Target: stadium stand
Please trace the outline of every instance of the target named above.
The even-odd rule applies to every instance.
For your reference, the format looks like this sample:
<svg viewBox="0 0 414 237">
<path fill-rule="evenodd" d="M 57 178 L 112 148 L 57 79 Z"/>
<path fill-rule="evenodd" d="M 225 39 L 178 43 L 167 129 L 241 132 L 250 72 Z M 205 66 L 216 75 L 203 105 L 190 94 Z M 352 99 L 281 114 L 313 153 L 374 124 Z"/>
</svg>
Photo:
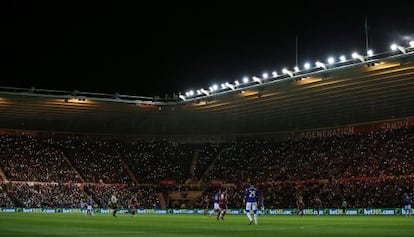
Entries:
<svg viewBox="0 0 414 237">
<path fill-rule="evenodd" d="M 1 165 L 10 181 L 2 186 L 2 205 L 9 205 L 11 200 L 15 206 L 30 207 L 80 207 L 88 194 L 92 194 L 98 206 L 107 207 L 110 194 L 117 191 L 121 205 L 126 206 L 132 193 L 138 193 L 139 206 L 153 208 L 159 200 L 158 193 L 165 193 L 168 207 L 194 207 L 203 190 L 212 195 L 216 185 L 213 181 L 218 180 L 229 189 L 229 206 L 236 207 L 242 206 L 243 197 L 242 188 L 254 179 L 264 194 L 267 207 L 282 208 L 295 206 L 295 195 L 299 193 L 303 196 L 307 206 L 311 206 L 313 198 L 316 194 L 321 198 L 326 206 L 339 207 L 342 198 L 346 197 L 352 207 L 390 207 L 399 206 L 403 193 L 414 189 L 412 181 L 414 172 L 412 150 L 414 146 L 414 130 L 411 126 L 406 128 L 369 132 L 364 134 L 305 139 L 294 141 L 273 142 L 268 140 L 240 141 L 218 144 L 178 144 L 162 141 L 136 141 L 102 140 L 71 137 L 63 138 L 1 135 L 0 139 L 1 149 Z M 197 148 L 199 157 L 196 170 L 206 171 L 195 173 L 202 185 L 185 182 L 194 176 L 189 171 L 194 152 Z M 123 158 L 140 180 L 140 184 L 135 184 L 125 171 L 119 156 Z M 167 178 L 173 180 L 177 183 L 170 187 L 163 186 L 161 181 Z M 76 172 L 63 160 L 65 155 L 76 168 Z M 82 183 L 76 175 L 78 173 L 90 182 Z"/>
</svg>

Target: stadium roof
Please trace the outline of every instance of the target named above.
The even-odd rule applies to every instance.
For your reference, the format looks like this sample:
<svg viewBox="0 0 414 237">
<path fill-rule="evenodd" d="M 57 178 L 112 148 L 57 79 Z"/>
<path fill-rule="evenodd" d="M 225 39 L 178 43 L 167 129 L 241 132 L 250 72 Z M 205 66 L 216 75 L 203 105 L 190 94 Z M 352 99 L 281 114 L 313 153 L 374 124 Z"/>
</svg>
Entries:
<svg viewBox="0 0 414 237">
<path fill-rule="evenodd" d="M 72 91 L 59 91 L 2 87 L 0 91 L 0 120 L 1 128 L 75 132 L 104 133 L 128 135 L 157 136 L 230 136 L 282 133 L 313 128 L 337 126 L 411 116 L 414 115 L 414 55 L 410 47 L 406 52 L 393 51 L 371 57 L 364 56 L 362 61 L 356 58 L 346 63 L 338 63 L 333 66 L 315 68 L 308 71 L 295 72 L 271 79 L 265 82 L 248 84 L 237 88 L 228 87 L 218 91 L 193 97 L 175 98 L 166 99 L 123 95 L 113 95 Z"/>
</svg>

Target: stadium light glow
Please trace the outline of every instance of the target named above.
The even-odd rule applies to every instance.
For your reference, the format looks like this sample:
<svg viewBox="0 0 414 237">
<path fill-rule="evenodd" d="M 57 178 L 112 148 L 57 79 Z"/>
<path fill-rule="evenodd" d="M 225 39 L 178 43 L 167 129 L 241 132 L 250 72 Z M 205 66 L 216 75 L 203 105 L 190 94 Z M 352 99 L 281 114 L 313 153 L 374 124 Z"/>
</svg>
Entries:
<svg viewBox="0 0 414 237">
<path fill-rule="evenodd" d="M 294 69 L 295 72 L 299 72 L 300 70 L 298 66 L 295 66 Z"/>
<path fill-rule="evenodd" d="M 194 95 L 194 91 L 192 90 L 186 92 L 186 97 L 190 97 Z"/>
<path fill-rule="evenodd" d="M 393 44 L 390 46 L 391 50 L 396 51 L 398 49 L 400 51 L 405 54 L 406 53 L 406 49 L 403 47 L 394 43 L 395 44 Z"/>
<path fill-rule="evenodd" d="M 260 85 L 262 83 L 261 79 L 255 76 L 254 77 L 253 75 L 252 80 L 259 83 Z"/>
<path fill-rule="evenodd" d="M 215 84 L 209 87 L 209 89 L 201 89 L 194 91 L 192 90 L 188 91 L 183 95 L 178 96 L 183 100 L 187 100 L 195 96 L 205 95 L 208 96 L 215 93 L 215 91 L 222 90 L 227 91 L 227 88 L 234 90 L 243 86 L 242 84 L 250 85 L 251 81 L 256 82 L 260 84 L 266 83 L 268 78 L 275 78 L 279 76 L 276 70 L 271 72 L 263 72 L 261 76 L 256 76 L 250 77 L 246 76 L 241 80 L 236 80 L 232 83 L 227 82 L 219 84 Z M 328 69 L 335 65 L 337 62 L 346 63 L 348 59 L 351 62 L 345 55 L 341 55 L 338 59 L 331 57 L 327 58 L 326 62 L 316 61 L 315 64 L 316 68 Z M 393 43 L 390 47 L 392 51 L 399 51 L 405 54 L 409 53 L 414 51 L 414 41 L 407 37 L 405 43 L 410 44 L 407 46 L 403 46 Z M 366 55 L 362 55 L 356 52 L 351 53 L 352 59 L 356 59 L 362 62 L 366 61 L 371 65 L 370 61 L 374 55 L 373 49 L 366 50 Z M 288 68 L 283 68 L 281 74 L 286 74 L 292 77 L 300 74 L 301 70 L 300 66 L 296 66 L 291 70 L 286 69 Z M 311 63 L 307 62 L 303 66 L 303 70 L 308 70 L 313 67 Z"/>
<path fill-rule="evenodd" d="M 335 61 L 334 57 L 329 57 L 327 60 L 328 64 L 334 64 L 335 62 Z"/>
<path fill-rule="evenodd" d="M 289 69 L 284 68 L 283 70 L 282 68 L 282 73 L 285 74 L 287 74 L 291 77 L 295 76 L 292 74 L 294 73 L 288 70 Z"/>
<path fill-rule="evenodd" d="M 326 69 L 326 65 L 323 63 L 319 61 L 315 62 L 316 67 L 318 67 Z"/>
<path fill-rule="evenodd" d="M 226 81 L 225 85 L 232 90 L 235 90 L 235 86 L 227 82 Z"/>
<path fill-rule="evenodd" d="M 365 60 L 363 56 L 355 52 L 351 54 L 352 58 L 357 59 L 358 59 L 362 62 L 366 61 Z"/>
<path fill-rule="evenodd" d="M 210 92 L 204 89 L 200 89 L 201 92 L 208 96 L 209 94 L 210 96 Z"/>
</svg>

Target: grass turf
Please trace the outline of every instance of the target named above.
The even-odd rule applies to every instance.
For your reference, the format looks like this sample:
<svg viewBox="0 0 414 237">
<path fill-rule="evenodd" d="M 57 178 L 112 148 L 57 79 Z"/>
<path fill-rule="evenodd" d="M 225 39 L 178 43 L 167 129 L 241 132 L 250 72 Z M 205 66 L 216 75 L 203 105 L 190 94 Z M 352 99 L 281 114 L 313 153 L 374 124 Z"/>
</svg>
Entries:
<svg viewBox="0 0 414 237">
<path fill-rule="evenodd" d="M 394 237 L 403 236 L 413 236 L 414 230 L 414 218 L 402 216 L 259 216 L 259 225 L 248 225 L 248 218 L 244 215 L 227 215 L 224 221 L 217 221 L 214 216 L 192 215 L 187 214 L 177 215 L 156 215 L 152 214 L 138 215 L 133 219 L 130 214 L 119 214 L 116 218 L 109 214 L 97 214 L 93 216 L 87 216 L 83 214 L 55 214 L 33 213 L 0 213 L 0 236 L 22 236 L 26 237 L 33 236 L 68 236 L 72 237 L 81 236 L 102 236 L 106 237 L 113 236 L 122 237 L 126 236 L 177 237 L 206 237 L 210 236 L 245 237 L 257 236 L 262 237 L 287 236 L 327 236 L 331 237 L 354 236 L 390 236 Z"/>
</svg>

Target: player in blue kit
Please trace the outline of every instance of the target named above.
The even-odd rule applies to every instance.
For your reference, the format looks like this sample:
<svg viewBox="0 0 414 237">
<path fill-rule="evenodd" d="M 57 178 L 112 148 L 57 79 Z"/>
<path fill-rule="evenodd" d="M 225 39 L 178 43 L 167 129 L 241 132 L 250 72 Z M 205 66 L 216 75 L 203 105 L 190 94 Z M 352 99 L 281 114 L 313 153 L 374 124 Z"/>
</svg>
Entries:
<svg viewBox="0 0 414 237">
<path fill-rule="evenodd" d="M 245 193 L 245 208 L 246 214 L 249 220 L 249 222 L 250 226 L 253 222 L 253 220 L 251 216 L 251 212 L 253 211 L 254 217 L 254 222 L 257 226 L 258 222 L 258 218 L 257 211 L 259 196 L 259 192 L 256 187 L 253 184 L 249 186 L 251 187 L 246 188 Z"/>
<path fill-rule="evenodd" d="M 221 190 L 220 189 L 214 194 L 213 198 L 214 202 L 213 203 L 213 209 L 215 211 L 210 214 L 212 215 L 217 215 L 219 212 L 220 211 L 219 202 Z"/>
<path fill-rule="evenodd" d="M 93 215 L 93 199 L 91 195 L 88 195 L 87 199 L 86 200 L 87 211 L 86 214 L 89 215 Z"/>
<path fill-rule="evenodd" d="M 411 208 L 412 200 L 410 196 L 409 197 L 408 193 L 405 193 L 404 202 L 404 206 L 405 214 L 406 216 L 410 216 L 411 218 Z"/>
</svg>

